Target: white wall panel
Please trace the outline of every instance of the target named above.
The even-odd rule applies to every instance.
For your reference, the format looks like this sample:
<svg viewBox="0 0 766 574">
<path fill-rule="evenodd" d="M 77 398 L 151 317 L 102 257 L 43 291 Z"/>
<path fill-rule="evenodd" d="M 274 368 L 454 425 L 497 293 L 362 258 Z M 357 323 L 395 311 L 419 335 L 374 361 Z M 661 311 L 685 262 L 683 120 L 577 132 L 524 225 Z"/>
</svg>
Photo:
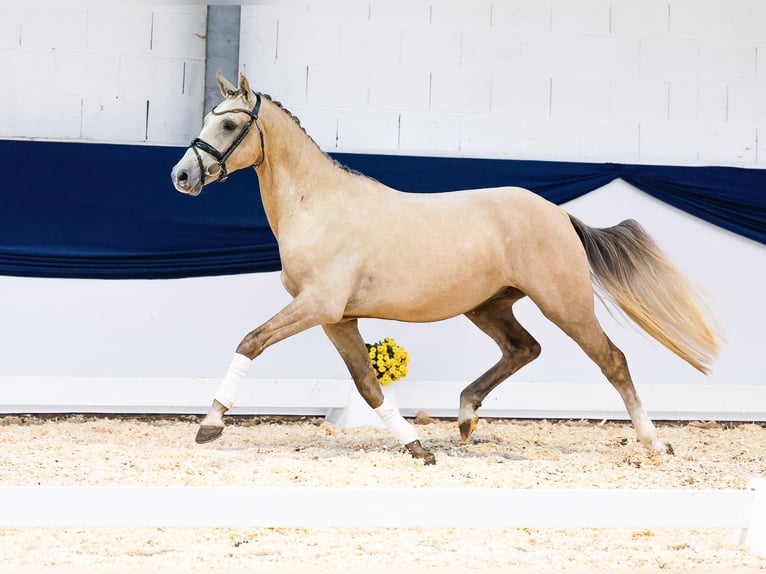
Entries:
<svg viewBox="0 0 766 574">
<path fill-rule="evenodd" d="M 609 117 L 610 101 L 610 87 L 609 80 L 605 78 L 582 76 L 556 76 L 552 78 L 551 99 L 551 116 L 558 118 L 574 118 L 605 119 Z"/>
<path fill-rule="evenodd" d="M 660 37 L 667 36 L 669 29 L 669 0 L 643 0 L 641 1 L 617 1 L 611 3 L 610 33 L 618 37 Z"/>
<path fill-rule="evenodd" d="M 147 100 L 120 98 L 109 96 L 94 96 L 82 98 L 82 110 L 83 114 L 82 127 L 82 137 L 89 140 L 114 141 L 140 141 L 146 139 L 147 114 Z"/>
<path fill-rule="evenodd" d="M 0 110 L 1 136 L 11 138 L 33 138 L 134 143 L 185 144 L 197 133 L 201 116 L 206 12 L 204 6 L 138 4 L 133 6 L 104 3 L 46 4 L 44 10 L 34 3 L 22 6 L 8 5 L 3 7 L 0 28 L 0 97 L 10 105 Z M 162 108 L 183 121 L 147 119 L 146 101 L 157 110 Z M 38 119 L 41 102 L 44 109 L 56 109 L 58 113 L 45 115 L 45 122 Z M 174 126 L 170 131 L 162 131 L 162 125 Z"/>
<path fill-rule="evenodd" d="M 447 115 L 443 114 L 435 115 L 429 112 L 410 113 L 406 111 L 400 115 L 400 135 L 399 148 L 402 153 L 409 154 L 416 154 L 424 149 L 432 150 L 433 154 L 450 154 L 452 150 L 459 149 L 464 141 L 461 135 L 461 125 L 462 115 L 454 114 Z"/>
<path fill-rule="evenodd" d="M 496 28 L 507 29 L 525 30 L 534 32 L 550 30 L 551 22 L 551 8 L 550 1 L 544 0 L 533 2 L 526 0 L 507 0 L 502 2 L 494 2 L 492 6 L 492 26 Z"/>
<path fill-rule="evenodd" d="M 696 80 L 698 76 L 698 42 L 693 39 L 663 38 L 650 38 L 640 40 L 640 76 L 647 78 Z"/>
<path fill-rule="evenodd" d="M 433 25 L 414 27 L 406 22 L 402 34 L 401 62 L 403 67 L 428 70 L 455 69 L 460 66 L 461 54 L 461 28 L 454 26 L 439 26 Z"/>
<path fill-rule="evenodd" d="M 550 112 L 551 77 L 545 73 L 523 71 L 518 72 L 494 73 L 491 78 L 491 109 L 492 113 L 498 113 L 522 116 L 547 116 Z"/>
<path fill-rule="evenodd" d="M 419 110 L 428 110 L 431 90 L 431 76 L 429 72 L 423 70 L 398 67 L 400 68 L 383 68 L 377 69 L 369 77 L 369 103 L 373 108 L 396 111 Z"/>
<path fill-rule="evenodd" d="M 479 113 L 488 112 L 490 107 L 491 81 L 490 72 L 462 69 L 456 70 L 438 70 L 433 72 L 431 80 L 431 97 L 430 106 L 432 110 L 439 112 Z"/>
<path fill-rule="evenodd" d="M 663 120 L 668 118 L 669 108 L 669 83 L 663 79 L 628 77 L 612 78 L 610 85 L 610 118 L 622 120 L 643 120 L 648 119 Z"/>
<path fill-rule="evenodd" d="M 574 2 L 567 0 L 553 0 L 551 15 L 551 29 L 556 32 L 562 32 L 566 34 L 589 35 L 604 35 L 610 33 L 610 10 L 612 2 L 608 0 L 581 0 Z"/>
<path fill-rule="evenodd" d="M 338 117 L 337 138 L 338 149 L 355 149 L 366 152 L 384 152 L 393 148 L 397 147 L 399 134 L 399 116 L 397 112 L 378 111 L 372 112 L 346 111 Z"/>
</svg>

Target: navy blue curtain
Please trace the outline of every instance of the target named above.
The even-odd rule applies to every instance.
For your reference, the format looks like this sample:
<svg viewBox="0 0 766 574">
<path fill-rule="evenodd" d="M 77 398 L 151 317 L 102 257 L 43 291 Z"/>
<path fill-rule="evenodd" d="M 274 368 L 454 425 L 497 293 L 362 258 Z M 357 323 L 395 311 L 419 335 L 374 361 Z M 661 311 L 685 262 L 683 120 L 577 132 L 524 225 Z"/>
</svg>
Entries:
<svg viewBox="0 0 766 574">
<path fill-rule="evenodd" d="M 196 199 L 175 192 L 168 173 L 183 153 L 183 148 L 0 140 L 0 167 L 4 176 L 0 189 L 0 274 L 36 277 L 121 278 L 169 278 L 271 271 L 281 268 L 277 246 L 267 223 L 259 197 L 256 175 L 250 170 L 233 174 L 227 183 L 211 185 Z M 659 199 L 703 219 L 761 243 L 766 243 L 766 170 L 714 167 L 686 167 L 399 156 L 356 154 L 332 154 L 339 162 L 401 190 L 413 192 L 432 192 L 506 185 L 525 187 L 559 204 L 598 188 L 619 177 Z"/>
</svg>

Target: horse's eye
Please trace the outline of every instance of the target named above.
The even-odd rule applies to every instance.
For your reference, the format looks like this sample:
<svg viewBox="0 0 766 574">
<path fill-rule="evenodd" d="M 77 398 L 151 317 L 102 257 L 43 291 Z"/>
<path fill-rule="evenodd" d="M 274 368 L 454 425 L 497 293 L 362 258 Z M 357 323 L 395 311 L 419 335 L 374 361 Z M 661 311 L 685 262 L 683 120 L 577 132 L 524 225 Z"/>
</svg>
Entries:
<svg viewBox="0 0 766 574">
<path fill-rule="evenodd" d="M 225 120 L 223 123 L 223 129 L 227 131 L 231 131 L 235 130 L 237 126 L 235 122 L 231 120 Z"/>
</svg>

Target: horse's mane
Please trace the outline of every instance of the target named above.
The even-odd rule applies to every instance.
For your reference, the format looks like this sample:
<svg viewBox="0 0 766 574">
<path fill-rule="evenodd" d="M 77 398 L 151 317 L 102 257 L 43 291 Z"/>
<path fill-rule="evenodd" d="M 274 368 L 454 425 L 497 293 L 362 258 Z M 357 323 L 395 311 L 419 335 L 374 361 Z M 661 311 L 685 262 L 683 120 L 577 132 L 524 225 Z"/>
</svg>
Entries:
<svg viewBox="0 0 766 574">
<path fill-rule="evenodd" d="M 306 136 L 322 153 L 326 157 L 332 162 L 334 166 L 339 168 L 347 173 L 364 177 L 369 177 L 345 165 L 330 157 L 328 153 L 324 151 L 308 133 L 302 125 L 299 118 L 290 111 L 280 102 L 274 99 L 268 94 L 261 93 L 261 96 L 273 104 L 290 118 L 301 130 Z"/>
</svg>

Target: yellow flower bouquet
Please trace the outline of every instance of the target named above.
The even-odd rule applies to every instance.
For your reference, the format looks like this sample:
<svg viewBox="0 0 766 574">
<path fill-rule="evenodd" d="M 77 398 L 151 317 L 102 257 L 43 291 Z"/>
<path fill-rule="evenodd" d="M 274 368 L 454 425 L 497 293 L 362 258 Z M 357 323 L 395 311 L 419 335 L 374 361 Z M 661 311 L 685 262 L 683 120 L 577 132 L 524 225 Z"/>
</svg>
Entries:
<svg viewBox="0 0 766 574">
<path fill-rule="evenodd" d="M 378 379 L 383 386 L 387 385 L 406 376 L 409 362 L 409 357 L 404 348 L 400 346 L 392 338 L 388 337 L 373 344 L 366 344 L 371 363 Z"/>
</svg>

